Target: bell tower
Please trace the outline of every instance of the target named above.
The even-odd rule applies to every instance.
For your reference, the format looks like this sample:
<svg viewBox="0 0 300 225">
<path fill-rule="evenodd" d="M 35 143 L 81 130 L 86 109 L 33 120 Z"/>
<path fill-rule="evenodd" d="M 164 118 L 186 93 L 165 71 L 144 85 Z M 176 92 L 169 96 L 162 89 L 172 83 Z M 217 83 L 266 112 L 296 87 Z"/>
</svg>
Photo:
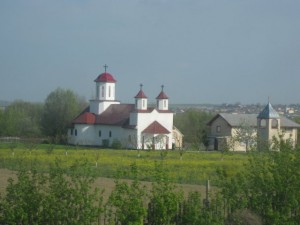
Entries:
<svg viewBox="0 0 300 225">
<path fill-rule="evenodd" d="M 147 97 L 144 93 L 142 89 L 143 85 L 141 83 L 140 85 L 140 90 L 136 96 L 135 97 L 135 109 L 138 110 L 147 110 Z"/>
<path fill-rule="evenodd" d="M 116 101 L 115 98 L 115 87 L 116 81 L 113 76 L 109 73 L 107 71 L 107 67 L 108 67 L 105 63 L 104 67 L 105 69 L 104 73 L 100 74 L 94 81 L 96 84 L 96 94 L 95 99 L 91 100 L 90 101 L 90 112 L 96 114 L 100 114 L 104 111 L 112 104 L 120 104 L 120 102 Z"/>
<path fill-rule="evenodd" d="M 272 106 L 270 102 L 268 102 L 268 103 L 265 107 L 259 114 L 257 118 L 257 131 L 258 143 L 258 147 L 262 147 L 271 146 L 273 137 L 278 138 L 279 138 L 280 129 L 281 123 L 280 116 Z"/>
<path fill-rule="evenodd" d="M 168 99 L 169 99 L 167 95 L 165 94 L 163 88 L 164 90 L 164 85 L 161 86 L 161 91 L 159 95 L 156 97 L 157 103 L 157 109 L 160 110 L 166 110 L 170 109 L 168 107 L 169 104 Z"/>
</svg>

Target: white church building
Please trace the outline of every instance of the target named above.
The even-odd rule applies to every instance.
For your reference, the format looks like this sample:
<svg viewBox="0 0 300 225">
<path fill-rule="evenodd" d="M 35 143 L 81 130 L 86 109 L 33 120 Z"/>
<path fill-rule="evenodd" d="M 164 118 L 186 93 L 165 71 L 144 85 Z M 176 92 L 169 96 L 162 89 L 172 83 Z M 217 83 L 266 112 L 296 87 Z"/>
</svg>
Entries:
<svg viewBox="0 0 300 225">
<path fill-rule="evenodd" d="M 143 90 L 141 85 L 136 95 L 134 104 L 123 104 L 116 100 L 116 81 L 112 75 L 106 71 L 105 65 L 105 72 L 101 74 L 95 79 L 96 93 L 95 99 L 90 100 L 89 106 L 73 120 L 72 127 L 68 129 L 68 140 L 69 144 L 90 146 L 97 146 L 110 147 L 116 142 L 124 148 L 143 149 L 172 149 L 173 137 L 172 133 L 173 127 L 173 114 L 169 109 L 169 100 L 162 87 L 160 92 L 156 98 L 156 107 L 148 107 L 148 99 Z"/>
</svg>

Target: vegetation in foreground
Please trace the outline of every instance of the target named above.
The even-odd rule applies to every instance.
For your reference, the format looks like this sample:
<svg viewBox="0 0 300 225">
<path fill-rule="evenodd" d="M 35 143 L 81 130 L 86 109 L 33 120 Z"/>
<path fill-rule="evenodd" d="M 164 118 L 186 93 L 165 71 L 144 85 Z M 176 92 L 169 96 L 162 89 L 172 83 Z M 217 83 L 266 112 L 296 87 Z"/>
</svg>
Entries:
<svg viewBox="0 0 300 225">
<path fill-rule="evenodd" d="M 54 161 L 47 173 L 43 173 L 35 167 L 37 163 L 24 163 L 25 167 L 20 167 L 17 181 L 10 180 L 7 189 L 7 194 L 0 199 L 0 224 L 127 224 L 177 224 L 211 224 L 215 225 L 248 224 L 283 225 L 281 224 L 298 225 L 300 220 L 300 187 L 300 149 L 294 149 L 287 143 L 279 143 L 280 151 L 260 151 L 242 155 L 248 158 L 247 163 L 234 174 L 230 174 L 225 166 L 216 169 L 219 192 L 213 193 L 204 201 L 199 192 L 191 192 L 185 197 L 173 182 L 172 173 L 168 173 L 171 167 L 168 158 L 175 156 L 176 152 L 165 155 L 151 152 L 157 159 L 153 161 L 152 167 L 147 168 L 152 175 L 151 188 L 149 192 L 145 192 L 141 180 L 144 176 L 145 170 L 138 163 L 141 159 L 142 153 L 138 156 L 136 151 L 127 151 L 131 157 L 135 159 L 126 170 L 119 170 L 115 181 L 116 185 L 108 200 L 104 202 L 101 187 L 92 190 L 91 185 L 96 174 L 96 164 L 92 165 L 87 159 L 83 159 L 66 163 L 66 161 Z M 131 177 L 132 182 L 127 182 L 119 178 L 124 176 Z M 191 161 L 188 157 L 189 153 L 185 153 L 181 161 Z M 73 154 L 60 151 L 62 157 L 68 157 Z M 16 152 L 9 152 L 11 158 L 16 157 Z M 240 154 L 231 154 L 227 157 L 236 156 L 240 156 Z M 39 159 L 32 156 L 36 153 L 31 152 L 32 159 Z M 222 162 L 220 155 L 217 162 Z M 222 160 L 226 161 L 226 154 Z M 209 154 L 196 154 L 209 156 Z M 119 152 L 112 150 L 108 152 Z M 0 150 L 4 152 L 8 150 Z"/>
</svg>

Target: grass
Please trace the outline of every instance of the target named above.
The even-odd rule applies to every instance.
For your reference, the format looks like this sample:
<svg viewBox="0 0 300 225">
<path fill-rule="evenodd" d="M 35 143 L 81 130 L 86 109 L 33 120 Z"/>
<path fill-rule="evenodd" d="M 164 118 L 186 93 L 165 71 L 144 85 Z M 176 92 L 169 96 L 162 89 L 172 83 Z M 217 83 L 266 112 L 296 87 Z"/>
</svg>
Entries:
<svg viewBox="0 0 300 225">
<path fill-rule="evenodd" d="M 154 162 L 162 162 L 165 170 L 166 170 L 171 181 L 182 184 L 204 184 L 208 178 L 213 183 L 217 180 L 216 173 L 217 168 L 223 168 L 227 171 L 228 175 L 234 175 L 241 169 L 248 159 L 247 154 L 241 153 L 229 153 L 224 155 L 219 152 L 193 152 L 186 151 L 181 157 L 178 151 L 170 151 L 166 152 L 158 151 L 148 151 L 103 149 L 89 148 L 80 148 L 58 145 L 44 145 L 28 146 L 20 144 L 16 145 L 0 143 L 0 168 L 4 168 L 12 170 L 17 170 L 21 167 L 34 165 L 41 171 L 47 172 L 51 164 L 58 160 L 65 166 L 70 166 L 78 161 L 86 160 L 89 165 L 94 168 L 93 170 L 98 177 L 102 177 L 113 178 L 119 175 L 123 178 L 131 178 L 129 173 L 130 167 L 134 162 L 138 166 L 141 180 L 148 181 L 153 181 Z"/>
</svg>

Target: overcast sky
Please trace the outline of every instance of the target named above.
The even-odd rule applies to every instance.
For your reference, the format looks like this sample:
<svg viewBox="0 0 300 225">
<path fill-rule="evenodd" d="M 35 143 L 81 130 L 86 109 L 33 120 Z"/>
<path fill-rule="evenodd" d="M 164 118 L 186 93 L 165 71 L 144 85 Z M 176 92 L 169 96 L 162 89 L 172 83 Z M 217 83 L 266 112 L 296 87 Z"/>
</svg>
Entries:
<svg viewBox="0 0 300 225">
<path fill-rule="evenodd" d="M 18 99 L 37 102 L 43 102 L 49 93 L 59 87 L 72 90 L 87 100 L 91 99 L 95 93 L 94 79 L 104 71 L 103 65 L 108 64 L 108 72 L 112 74 L 117 81 L 116 91 L 117 99 L 125 103 L 134 103 L 133 98 L 139 90 L 139 84 L 143 83 L 143 89 L 150 102 L 155 100 L 161 89 L 160 85 L 165 84 L 165 93 L 170 97 L 170 103 L 266 103 L 269 95 L 272 103 L 300 103 L 300 0 L 294 0 L 12 0 L 0 0 L 0 100 L 12 101 Z"/>
</svg>

